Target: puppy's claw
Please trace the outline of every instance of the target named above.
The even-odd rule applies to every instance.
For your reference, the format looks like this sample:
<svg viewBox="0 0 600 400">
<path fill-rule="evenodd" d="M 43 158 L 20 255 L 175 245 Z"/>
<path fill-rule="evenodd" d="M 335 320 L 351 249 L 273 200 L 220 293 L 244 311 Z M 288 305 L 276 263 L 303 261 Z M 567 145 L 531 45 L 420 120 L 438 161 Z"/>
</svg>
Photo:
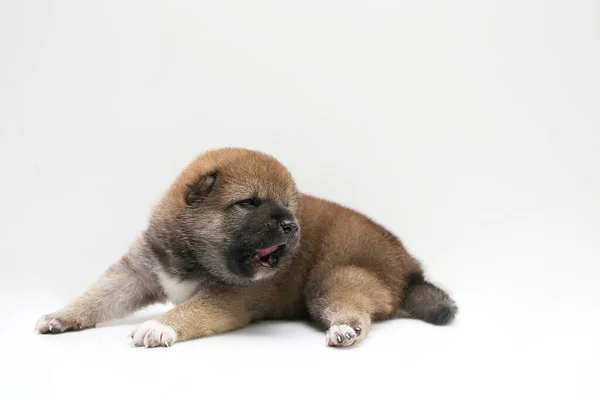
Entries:
<svg viewBox="0 0 600 400">
<path fill-rule="evenodd" d="M 132 344 L 135 346 L 148 348 L 159 347 L 170 347 L 170 345 L 176 342 L 178 337 L 177 332 L 171 327 L 156 320 L 150 320 L 139 326 L 133 333 L 133 339 Z"/>
<path fill-rule="evenodd" d="M 337 347 L 345 347 L 354 344 L 358 337 L 355 330 L 351 326 L 344 324 L 338 325 L 332 325 L 326 334 L 326 342 L 328 346 Z"/>
<path fill-rule="evenodd" d="M 54 313 L 45 315 L 39 318 L 36 324 L 34 333 L 41 334 L 59 334 L 67 331 L 84 329 L 84 328 L 92 326 L 83 325 L 77 320 L 69 316 L 66 316 L 59 313 Z"/>
</svg>

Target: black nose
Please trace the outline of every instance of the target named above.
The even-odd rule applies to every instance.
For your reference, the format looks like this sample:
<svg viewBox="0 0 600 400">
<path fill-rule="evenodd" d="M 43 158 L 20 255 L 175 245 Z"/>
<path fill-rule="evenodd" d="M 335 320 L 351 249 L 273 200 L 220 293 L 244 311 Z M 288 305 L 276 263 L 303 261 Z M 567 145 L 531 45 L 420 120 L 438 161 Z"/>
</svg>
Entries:
<svg viewBox="0 0 600 400">
<path fill-rule="evenodd" d="M 297 224 L 290 220 L 283 220 L 279 222 L 280 226 L 285 234 L 289 234 L 297 231 L 299 229 L 298 228 Z"/>
</svg>

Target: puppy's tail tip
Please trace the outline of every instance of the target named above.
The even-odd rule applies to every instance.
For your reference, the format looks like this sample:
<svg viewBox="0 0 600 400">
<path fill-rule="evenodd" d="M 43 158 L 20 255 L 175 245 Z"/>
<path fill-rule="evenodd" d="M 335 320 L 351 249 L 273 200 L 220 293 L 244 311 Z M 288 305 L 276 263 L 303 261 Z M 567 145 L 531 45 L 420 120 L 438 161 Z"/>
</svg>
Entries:
<svg viewBox="0 0 600 400">
<path fill-rule="evenodd" d="M 434 310 L 428 315 L 423 318 L 424 321 L 435 325 L 447 325 L 451 323 L 454 319 L 457 312 L 458 311 L 456 306 L 451 307 L 443 305 Z"/>
<path fill-rule="evenodd" d="M 414 318 L 436 325 L 449 325 L 454 319 L 458 312 L 458 308 L 456 304 L 446 292 L 426 280 L 421 273 L 417 273 L 409 278 L 405 294 L 403 309 L 408 316 Z"/>
</svg>

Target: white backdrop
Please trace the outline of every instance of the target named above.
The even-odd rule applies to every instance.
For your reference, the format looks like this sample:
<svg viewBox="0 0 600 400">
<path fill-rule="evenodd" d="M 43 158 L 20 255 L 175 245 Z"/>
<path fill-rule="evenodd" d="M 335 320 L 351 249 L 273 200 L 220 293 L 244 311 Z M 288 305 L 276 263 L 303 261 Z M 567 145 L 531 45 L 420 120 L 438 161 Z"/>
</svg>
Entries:
<svg viewBox="0 0 600 400">
<path fill-rule="evenodd" d="M 596 1 L 346 1 L 160 1 L 156 0 L 64 1 L 23 0 L 0 2 L 0 321 L 3 349 L 0 359 L 0 398 L 96 398 L 116 393 L 123 397 L 317 396 L 363 396 L 479 398 L 593 398 L 599 394 L 591 381 L 600 351 L 598 345 L 600 185 L 600 4 Z M 416 321 L 392 321 L 376 325 L 368 340 L 352 350 L 337 351 L 324 347 L 324 334 L 302 323 L 265 323 L 231 334 L 149 351 L 127 347 L 126 335 L 145 315 L 102 329 L 51 337 L 32 335 L 36 317 L 65 305 L 120 256 L 145 225 L 151 208 L 180 170 L 200 152 L 223 146 L 249 147 L 272 153 L 290 168 L 302 190 L 359 209 L 397 233 L 427 268 L 430 276 L 455 296 L 462 310 L 454 326 L 439 329 Z"/>
</svg>

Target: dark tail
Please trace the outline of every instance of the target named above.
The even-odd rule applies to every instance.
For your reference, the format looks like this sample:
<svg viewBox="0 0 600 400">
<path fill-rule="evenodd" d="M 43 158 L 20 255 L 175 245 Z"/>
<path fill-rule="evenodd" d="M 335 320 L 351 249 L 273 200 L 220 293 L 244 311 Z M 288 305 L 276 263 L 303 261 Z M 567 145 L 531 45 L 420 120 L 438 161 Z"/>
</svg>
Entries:
<svg viewBox="0 0 600 400">
<path fill-rule="evenodd" d="M 437 325 L 446 325 L 452 322 L 458 312 L 458 307 L 446 292 L 427 281 L 420 272 L 409 277 L 404 299 L 404 303 L 402 308 L 406 316 L 422 320 L 429 323 Z"/>
</svg>

